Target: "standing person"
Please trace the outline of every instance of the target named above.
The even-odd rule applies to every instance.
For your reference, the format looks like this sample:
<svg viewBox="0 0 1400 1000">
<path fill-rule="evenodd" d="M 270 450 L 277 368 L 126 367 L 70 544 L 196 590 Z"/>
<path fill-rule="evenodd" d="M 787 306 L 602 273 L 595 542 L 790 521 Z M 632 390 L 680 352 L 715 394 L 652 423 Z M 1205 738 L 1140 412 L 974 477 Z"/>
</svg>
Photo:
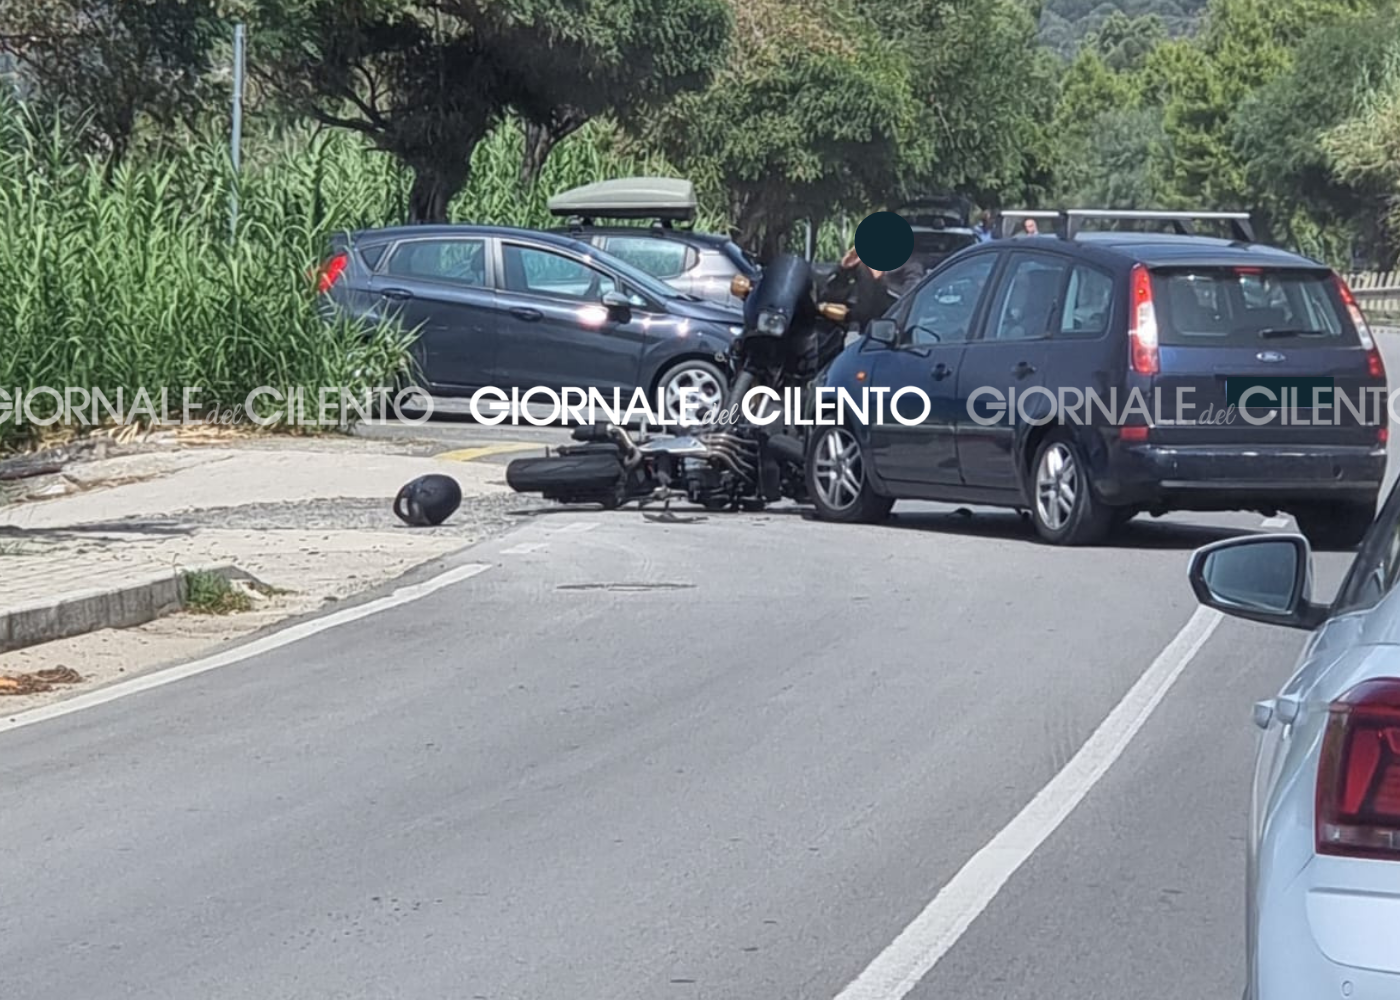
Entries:
<svg viewBox="0 0 1400 1000">
<path fill-rule="evenodd" d="M 846 304 L 849 308 L 848 323 L 858 331 L 871 319 L 880 318 L 898 298 L 918 268 L 912 260 L 896 270 L 888 272 L 875 270 L 863 264 L 853 246 L 842 258 L 837 269 L 823 284 L 818 297 L 821 301 Z"/>
<path fill-rule="evenodd" d="M 993 227 L 993 220 L 990 212 L 983 212 L 980 217 L 979 221 L 974 228 L 975 233 L 979 242 L 988 242 L 995 238 Z"/>
</svg>

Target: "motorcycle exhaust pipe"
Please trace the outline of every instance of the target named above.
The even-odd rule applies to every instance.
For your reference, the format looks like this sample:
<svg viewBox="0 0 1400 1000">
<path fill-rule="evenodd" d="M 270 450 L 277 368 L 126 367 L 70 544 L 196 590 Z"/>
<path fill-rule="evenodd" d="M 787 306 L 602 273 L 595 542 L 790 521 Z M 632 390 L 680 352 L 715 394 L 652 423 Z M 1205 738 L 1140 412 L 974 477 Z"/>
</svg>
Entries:
<svg viewBox="0 0 1400 1000">
<path fill-rule="evenodd" d="M 801 441 L 788 435 L 778 434 L 769 438 L 767 442 L 768 448 L 781 460 L 800 468 L 805 465 L 805 449 Z"/>
</svg>

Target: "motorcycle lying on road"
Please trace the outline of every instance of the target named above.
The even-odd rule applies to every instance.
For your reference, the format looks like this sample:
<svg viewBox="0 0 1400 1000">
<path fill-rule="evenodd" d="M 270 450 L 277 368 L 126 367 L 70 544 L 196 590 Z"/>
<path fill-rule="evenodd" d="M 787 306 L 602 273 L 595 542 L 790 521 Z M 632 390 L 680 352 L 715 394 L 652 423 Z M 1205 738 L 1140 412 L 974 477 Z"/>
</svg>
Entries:
<svg viewBox="0 0 1400 1000">
<path fill-rule="evenodd" d="M 784 254 L 767 265 L 755 285 L 742 275 L 735 276 L 730 291 L 745 302 L 743 331 L 719 362 L 728 369 L 730 388 L 717 418 L 677 433 L 635 436 L 612 423 L 578 426 L 572 434 L 575 442 L 540 457 L 513 460 L 506 469 L 507 484 L 515 491 L 563 504 L 596 504 L 611 509 L 636 501 L 641 505 L 683 499 L 711 510 L 759 510 L 777 500 L 807 501 L 805 465 L 808 427 L 815 411 L 813 384 L 845 346 L 846 305 L 817 302 L 811 265 L 802 257 Z M 797 421 L 787 422 L 774 408 L 782 406 L 764 394 L 748 407 L 756 419 L 751 421 L 742 404 L 747 394 L 758 387 L 771 388 L 779 399 L 801 399 L 803 413 Z"/>
</svg>

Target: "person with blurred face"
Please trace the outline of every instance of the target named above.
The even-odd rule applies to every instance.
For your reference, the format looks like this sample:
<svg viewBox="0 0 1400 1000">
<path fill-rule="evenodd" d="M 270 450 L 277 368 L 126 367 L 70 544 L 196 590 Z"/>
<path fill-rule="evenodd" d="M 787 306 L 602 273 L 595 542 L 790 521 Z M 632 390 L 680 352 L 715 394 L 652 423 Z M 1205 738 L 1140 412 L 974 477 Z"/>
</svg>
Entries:
<svg viewBox="0 0 1400 1000">
<path fill-rule="evenodd" d="M 849 307 L 848 324 L 858 330 L 870 320 L 882 317 L 893 303 L 922 277 L 923 269 L 912 258 L 898 269 L 886 272 L 871 268 L 862 262 L 853 246 L 842 258 L 837 269 L 824 283 L 818 295 L 820 301 L 845 304 Z"/>
<path fill-rule="evenodd" d="M 1038 235 L 1038 226 L 1035 220 L 1029 218 L 1024 221 L 1024 234 L 1028 236 L 1034 236 Z"/>
</svg>

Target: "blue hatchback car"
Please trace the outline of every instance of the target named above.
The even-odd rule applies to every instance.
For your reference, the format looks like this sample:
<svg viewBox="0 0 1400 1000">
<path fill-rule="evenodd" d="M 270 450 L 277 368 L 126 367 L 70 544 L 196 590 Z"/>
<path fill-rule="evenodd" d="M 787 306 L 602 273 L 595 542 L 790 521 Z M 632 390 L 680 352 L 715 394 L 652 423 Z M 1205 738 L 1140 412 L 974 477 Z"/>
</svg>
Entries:
<svg viewBox="0 0 1400 1000">
<path fill-rule="evenodd" d="M 985 242 L 948 258 L 862 333 L 828 371 L 824 384 L 869 405 L 865 412 L 847 410 L 844 423 L 818 427 L 809 440 L 808 486 L 820 517 L 843 521 L 879 519 L 901 498 L 1005 506 L 1029 510 L 1041 538 L 1056 544 L 1091 544 L 1140 512 L 1243 510 L 1291 513 L 1314 546 L 1353 548 L 1372 522 L 1385 472 L 1387 428 L 1386 370 L 1363 315 L 1340 277 L 1318 261 L 1254 242 L 1246 213 L 1167 213 L 1078 210 L 1030 213 L 1058 223 L 1058 233 Z M 1095 219 L 1169 222 L 1175 232 L 1083 231 Z M 1194 235 L 1193 221 L 1230 222 L 1234 239 Z M 886 405 L 909 386 L 880 421 L 873 405 L 880 393 Z"/>
<path fill-rule="evenodd" d="M 562 235 L 497 226 L 421 225 L 359 231 L 339 239 L 320 271 L 319 290 L 332 309 L 372 322 L 392 317 L 418 334 L 413 347 L 419 385 L 436 395 L 461 396 L 484 387 L 620 390 L 625 401 L 640 387 L 654 400 L 661 389 L 674 419 L 680 418 L 681 388 L 692 388 L 701 414 L 722 404 L 727 391 L 727 373 L 719 361 L 742 330 L 742 314 L 675 289 L 639 269 L 584 242 Z"/>
</svg>

